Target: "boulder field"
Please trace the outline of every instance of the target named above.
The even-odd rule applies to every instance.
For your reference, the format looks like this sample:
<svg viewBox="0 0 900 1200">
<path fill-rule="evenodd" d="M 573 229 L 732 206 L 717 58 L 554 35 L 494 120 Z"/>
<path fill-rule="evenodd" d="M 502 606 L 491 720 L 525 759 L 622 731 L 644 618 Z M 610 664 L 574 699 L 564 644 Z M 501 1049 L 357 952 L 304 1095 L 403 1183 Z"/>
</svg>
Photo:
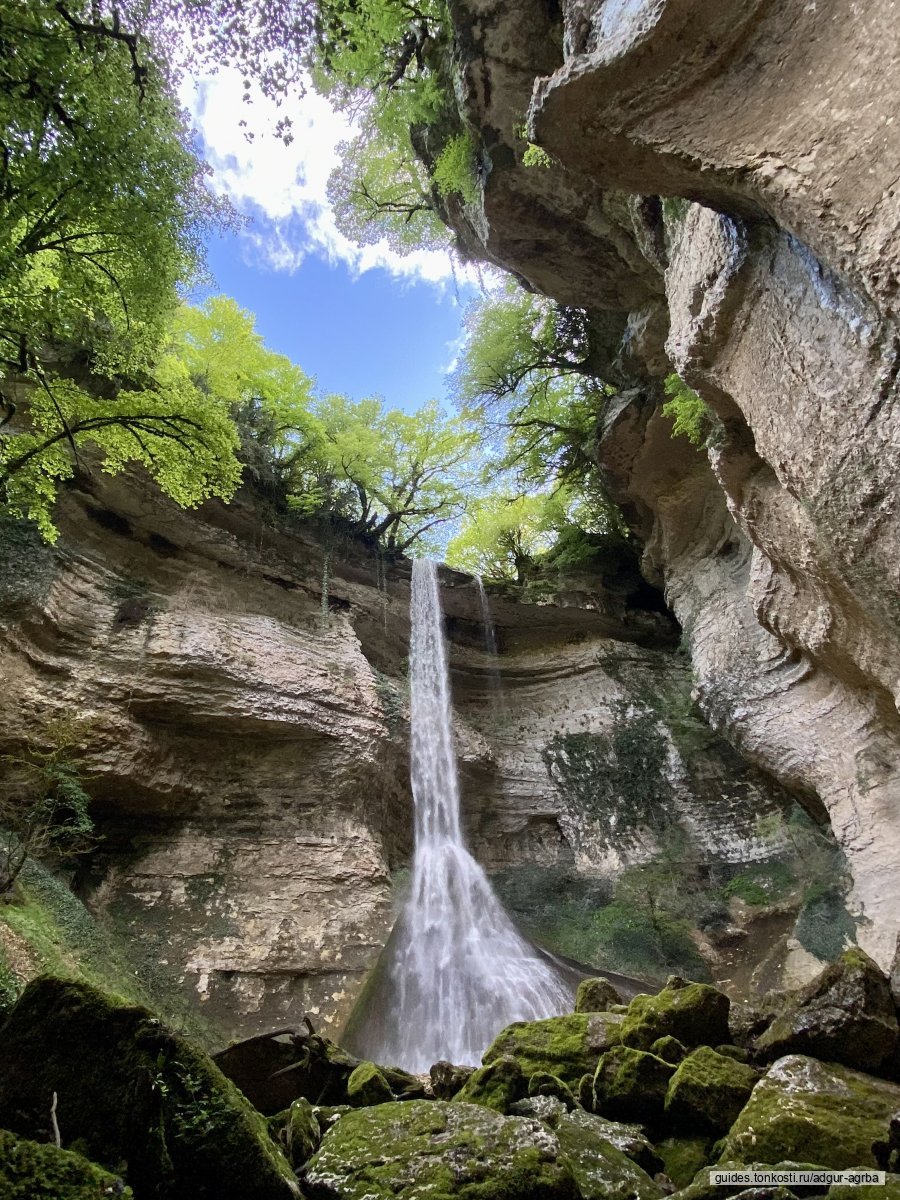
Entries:
<svg viewBox="0 0 900 1200">
<path fill-rule="evenodd" d="M 499 1033 L 477 1069 L 438 1062 L 427 1077 L 356 1059 L 311 1027 L 278 1031 L 234 1045 L 211 1058 L 144 1009 L 75 981 L 45 975 L 29 984 L 0 1029 L 0 1196 L 14 1200 L 94 1200 L 111 1195 L 143 1200 L 452 1200 L 656 1200 L 673 1194 L 684 1200 L 742 1194 L 741 1188 L 717 1189 L 710 1184 L 709 1167 L 748 1166 L 888 1169 L 884 1200 L 900 1198 L 900 1174 L 895 1174 L 900 1136 L 900 1059 L 897 1055 L 897 1021 L 887 980 L 872 959 L 853 947 L 803 990 L 779 995 L 756 1012 L 738 1009 L 715 987 L 674 977 L 655 995 L 640 994 L 625 1006 L 610 985 L 592 981 L 581 989 L 579 1007 L 590 997 L 608 1007 L 510 1026 Z M 795 1194 L 782 1187 L 744 1189 L 746 1200 Z M 844 1185 L 824 1185 L 803 1192 L 843 1200 Z"/>
</svg>

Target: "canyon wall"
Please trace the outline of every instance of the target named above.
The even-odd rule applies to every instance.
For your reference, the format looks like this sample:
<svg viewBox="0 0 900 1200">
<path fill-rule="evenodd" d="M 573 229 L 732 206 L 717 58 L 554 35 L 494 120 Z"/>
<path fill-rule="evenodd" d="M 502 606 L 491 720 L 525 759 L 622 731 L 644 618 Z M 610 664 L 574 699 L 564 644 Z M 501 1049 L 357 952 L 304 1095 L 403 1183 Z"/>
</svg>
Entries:
<svg viewBox="0 0 900 1200">
<path fill-rule="evenodd" d="M 409 564 L 384 565 L 369 548 L 320 529 L 264 523 L 248 500 L 182 513 L 141 478 L 82 477 L 63 496 L 59 544 L 47 547 L 20 525 L 4 525 L 0 612 L 2 752 L 45 737 L 48 719 L 72 715 L 84 722 L 84 771 L 102 841 L 76 871 L 73 884 L 98 919 L 129 947 L 135 968 L 159 963 L 225 1037 L 248 1035 L 298 1020 L 305 1011 L 324 1029 L 340 1027 L 390 931 L 411 846 L 407 682 Z M 442 587 L 448 625 L 466 822 L 474 853 L 509 886 L 528 889 L 535 871 L 555 881 L 614 880 L 624 867 L 656 858 L 677 832 L 682 853 L 703 864 L 754 863 L 779 851 L 790 798 L 709 731 L 691 704 L 691 668 L 678 647 L 678 629 L 658 604 L 636 606 L 625 588 L 580 593 L 578 605 L 527 605 L 499 594 L 492 599 L 502 654 L 495 661 L 485 651 L 478 593 L 471 577 L 444 570 Z"/>
<path fill-rule="evenodd" d="M 886 968 L 891 967 L 900 927 L 900 599 L 900 538 L 897 484 L 899 344 L 896 315 L 900 242 L 900 131 L 894 118 L 900 31 L 892 3 L 825 0 L 803 5 L 685 0 L 563 0 L 561 7 L 501 0 L 452 0 L 461 108 L 480 149 L 480 200 L 449 211 L 464 252 L 514 271 L 529 287 L 587 311 L 609 347 L 604 376 L 620 390 L 602 414 L 599 463 L 611 491 L 645 545 L 643 573 L 662 588 L 685 633 L 700 708 L 713 727 L 816 811 L 826 811 L 850 866 L 859 942 Z M 710 413 L 711 433 L 703 451 L 671 436 L 671 422 L 661 415 L 662 381 L 673 370 L 701 395 Z M 549 166 L 523 166 L 522 122 L 549 157 Z"/>
</svg>

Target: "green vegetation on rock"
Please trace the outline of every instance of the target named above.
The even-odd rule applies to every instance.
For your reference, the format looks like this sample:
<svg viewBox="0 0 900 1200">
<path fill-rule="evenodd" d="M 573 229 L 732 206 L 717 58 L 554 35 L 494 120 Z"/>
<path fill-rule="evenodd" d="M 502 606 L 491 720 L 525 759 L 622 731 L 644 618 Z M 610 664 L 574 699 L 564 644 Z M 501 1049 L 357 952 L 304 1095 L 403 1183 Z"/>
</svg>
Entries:
<svg viewBox="0 0 900 1200">
<path fill-rule="evenodd" d="M 507 1055 L 501 1055 L 473 1072 L 460 1090 L 453 1098 L 452 1103 L 478 1104 L 505 1114 L 515 1102 L 522 1099 L 528 1092 L 527 1078 L 518 1060 Z"/>
<path fill-rule="evenodd" d="M 58 1097 L 57 1119 L 65 1141 L 105 1166 L 127 1162 L 127 1180 L 139 1200 L 161 1194 L 180 1200 L 206 1195 L 222 1200 L 289 1200 L 296 1195 L 296 1183 L 290 1166 L 269 1135 L 266 1122 L 202 1052 L 165 1028 L 149 1011 L 77 982 L 42 976 L 28 985 L 6 1021 L 0 1046 L 0 1124 L 28 1138 L 43 1139 L 50 1133 L 50 1100 L 54 1091 Z"/>
<path fill-rule="evenodd" d="M 609 981 L 603 977 L 583 979 L 577 989 L 575 1005 L 575 1013 L 606 1011 L 612 1005 L 621 1003 L 620 995 Z"/>
<path fill-rule="evenodd" d="M 654 1147 L 662 1160 L 664 1172 L 678 1188 L 687 1187 L 706 1164 L 710 1162 L 713 1138 L 695 1136 L 693 1137 L 669 1137 L 657 1142 Z"/>
<path fill-rule="evenodd" d="M 556 1076 L 570 1086 L 576 1086 L 584 1073 L 594 1073 L 601 1054 L 619 1041 L 620 1014 L 593 1013 L 563 1016 L 532 1022 L 517 1022 L 503 1030 L 484 1054 L 483 1061 L 488 1065 L 503 1056 L 509 1056 L 516 1060 L 527 1079 L 537 1072 L 546 1072 Z"/>
<path fill-rule="evenodd" d="M 729 1041 L 728 1018 L 731 1003 L 725 994 L 706 984 L 690 983 L 682 986 L 668 986 L 655 995 L 639 995 L 632 1000 L 621 1025 L 621 1039 L 624 1044 L 639 1049 L 648 1049 L 659 1037 L 672 1036 L 687 1046 L 714 1045 Z"/>
<path fill-rule="evenodd" d="M 354 1107 L 363 1107 L 392 1101 L 394 1097 L 387 1080 L 378 1066 L 370 1062 L 363 1062 L 353 1070 L 347 1082 L 347 1102 Z"/>
<path fill-rule="evenodd" d="M 114 1196 L 126 1200 L 133 1196 L 131 1188 L 125 1186 L 120 1178 L 90 1162 L 79 1154 L 50 1145 L 37 1143 L 0 1129 L 0 1195 L 5 1200 L 106 1200 Z"/>
<path fill-rule="evenodd" d="M 719 1054 L 708 1046 L 701 1046 L 682 1061 L 671 1078 L 665 1098 L 665 1113 L 674 1125 L 687 1131 L 720 1134 L 727 1132 L 748 1100 L 760 1076 L 751 1067 Z"/>
<path fill-rule="evenodd" d="M 892 1114 L 900 1108 L 900 1087 L 833 1064 L 824 1064 L 807 1056 L 791 1055 L 777 1060 L 756 1087 L 725 1140 L 721 1161 L 778 1163 L 783 1160 L 804 1161 L 838 1169 L 860 1166 L 876 1167 L 872 1145 L 885 1137 Z"/>
<path fill-rule="evenodd" d="M 620 1044 L 606 1052 L 600 1059 L 594 1079 L 594 1109 L 599 1114 L 618 1121 L 633 1121 L 641 1123 L 656 1123 L 662 1115 L 668 1084 L 675 1068 L 655 1055 Z"/>
<path fill-rule="evenodd" d="M 509 1119 L 482 1105 L 413 1100 L 347 1112 L 326 1135 L 317 1154 L 308 1163 L 302 1175 L 304 1190 L 314 1200 L 416 1200 L 427 1195 L 428 1200 L 448 1200 L 457 1196 L 469 1200 L 576 1200 L 578 1191 L 555 1138 L 539 1122 L 523 1118 Z"/>
</svg>

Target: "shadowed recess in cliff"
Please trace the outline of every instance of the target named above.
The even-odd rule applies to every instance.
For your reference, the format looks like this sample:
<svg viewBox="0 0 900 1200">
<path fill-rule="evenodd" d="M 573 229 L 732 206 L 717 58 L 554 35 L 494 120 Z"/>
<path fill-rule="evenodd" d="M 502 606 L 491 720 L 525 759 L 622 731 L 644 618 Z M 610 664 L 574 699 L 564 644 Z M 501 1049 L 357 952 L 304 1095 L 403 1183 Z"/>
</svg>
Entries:
<svg viewBox="0 0 900 1200">
<path fill-rule="evenodd" d="M 344 1044 L 368 1058 L 422 1072 L 439 1059 L 475 1064 L 499 1030 L 513 1021 L 532 1020 L 562 1013 L 572 1005 L 572 988 L 560 971 L 518 933 L 493 892 L 485 874 L 466 849 L 462 833 L 446 649 L 436 564 L 422 560 L 414 563 L 411 605 L 411 775 L 415 809 L 415 846 L 410 893 L 400 917 L 344 1034 Z"/>
</svg>

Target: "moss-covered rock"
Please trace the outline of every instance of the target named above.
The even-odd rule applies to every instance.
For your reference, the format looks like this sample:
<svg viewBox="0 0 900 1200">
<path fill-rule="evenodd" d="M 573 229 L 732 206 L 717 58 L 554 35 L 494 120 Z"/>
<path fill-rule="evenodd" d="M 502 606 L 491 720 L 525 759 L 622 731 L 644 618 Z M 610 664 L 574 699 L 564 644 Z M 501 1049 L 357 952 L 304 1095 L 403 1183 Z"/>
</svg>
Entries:
<svg viewBox="0 0 900 1200">
<path fill-rule="evenodd" d="M 449 1100 L 459 1092 L 473 1072 L 473 1067 L 454 1065 L 444 1059 L 432 1065 L 430 1069 L 430 1078 L 433 1097 L 440 1100 Z"/>
<path fill-rule="evenodd" d="M 596 1137 L 610 1144 L 627 1156 L 651 1177 L 663 1169 L 662 1161 L 640 1126 L 636 1124 L 612 1121 L 603 1117 L 582 1112 L 575 1112 L 572 1117 L 580 1126 L 591 1130 Z"/>
<path fill-rule="evenodd" d="M 577 1200 L 578 1191 L 568 1165 L 563 1161 L 557 1138 L 539 1122 L 522 1118 L 506 1118 L 484 1106 L 436 1101 L 410 1101 L 354 1110 L 344 1115 L 323 1140 L 320 1149 L 300 1174 L 305 1194 L 313 1200 L 444 1200 L 461 1196 L 468 1200 Z"/>
<path fill-rule="evenodd" d="M 507 1113 L 511 1105 L 526 1096 L 527 1090 L 527 1080 L 517 1060 L 508 1056 L 503 1056 L 473 1072 L 451 1103 L 478 1104 L 502 1113 Z"/>
<path fill-rule="evenodd" d="M 548 1072 L 535 1072 L 528 1081 L 527 1090 L 527 1096 L 532 1097 L 541 1095 L 554 1097 L 560 1100 L 568 1110 L 575 1108 L 577 1103 L 572 1091 L 562 1080 Z"/>
<path fill-rule="evenodd" d="M 746 1048 L 731 1044 L 726 1043 L 715 1047 L 717 1053 L 741 1063 L 750 1063 L 750 1056 L 749 1052 Z"/>
<path fill-rule="evenodd" d="M 0 1130 L 0 1196 L 5 1200 L 106 1200 L 114 1196 L 126 1200 L 134 1194 L 120 1178 L 75 1153 L 47 1144 L 39 1144 L 4 1130 Z"/>
<path fill-rule="evenodd" d="M 898 1039 L 898 1025 L 889 980 L 864 952 L 854 946 L 824 969 L 816 979 L 799 991 L 756 1041 L 756 1053 L 768 1061 L 792 1053 L 806 1054 L 866 1071 L 877 1070 L 894 1055 Z"/>
<path fill-rule="evenodd" d="M 399 1068 L 379 1065 L 378 1069 L 387 1082 L 394 1097 L 399 1100 L 428 1098 L 428 1090 L 424 1081 L 421 1077 Z"/>
<path fill-rule="evenodd" d="M 730 1001 L 726 995 L 709 985 L 696 983 L 685 984 L 680 979 L 674 981 L 678 986 L 669 985 L 656 995 L 638 995 L 631 1001 L 621 1026 L 620 1037 L 623 1044 L 641 1050 L 648 1050 L 658 1038 L 669 1036 L 676 1038 L 686 1046 L 693 1047 L 703 1044 L 712 1046 L 729 1040 L 728 1020 Z"/>
<path fill-rule="evenodd" d="M 655 1122 L 661 1117 L 669 1081 L 675 1069 L 673 1065 L 647 1052 L 624 1046 L 617 1046 L 605 1053 L 600 1059 L 594 1079 L 594 1109 L 598 1114 L 620 1121 Z"/>
<path fill-rule="evenodd" d="M 775 1163 L 792 1158 L 838 1169 L 861 1166 L 876 1167 L 872 1144 L 886 1136 L 892 1114 L 900 1109 L 900 1087 L 835 1064 L 826 1065 L 806 1056 L 794 1055 L 777 1060 L 759 1083 L 728 1134 L 722 1151 L 722 1161 Z"/>
<path fill-rule="evenodd" d="M 659 1200 L 663 1191 L 644 1170 L 619 1148 L 604 1136 L 601 1124 L 596 1117 L 576 1110 L 559 1120 L 554 1130 L 565 1161 L 574 1176 L 582 1200 Z"/>
<path fill-rule="evenodd" d="M 289 1110 L 270 1118 L 268 1122 L 271 1135 L 281 1146 L 287 1157 L 294 1167 L 300 1166 L 308 1160 L 320 1144 L 322 1132 L 315 1109 L 304 1097 L 292 1102 Z"/>
<path fill-rule="evenodd" d="M 621 1004 L 621 997 L 609 980 L 603 977 L 583 979 L 577 989 L 575 1005 L 575 1013 L 583 1013 L 608 1011 L 611 1005 Z"/>
<path fill-rule="evenodd" d="M 299 1191 L 290 1165 L 270 1137 L 266 1122 L 203 1053 L 167 1029 L 149 1012 L 74 981 L 45 977 L 30 982 L 7 1020 L 0 1043 L 0 1125 L 41 1141 L 49 1136 L 49 1116 L 53 1092 L 58 1093 L 58 1121 L 66 1143 L 79 1145 L 91 1159 L 107 1166 L 127 1162 L 127 1180 L 137 1197 L 172 1200 L 289 1200 Z"/>
<path fill-rule="evenodd" d="M 539 1071 L 545 1071 L 555 1075 L 571 1086 L 576 1085 L 584 1073 L 594 1073 L 601 1054 L 619 1041 L 619 1029 L 623 1016 L 616 1014 L 600 1012 L 575 1014 L 531 1022 L 519 1022 L 509 1026 L 501 1032 L 483 1056 L 483 1062 L 487 1064 L 502 1056 L 513 1056 L 520 1064 L 526 1078 Z"/>
<path fill-rule="evenodd" d="M 585 1073 L 578 1081 L 575 1093 L 579 1103 L 585 1111 L 592 1112 L 594 1102 L 593 1095 L 593 1074 L 589 1073 Z"/>
<path fill-rule="evenodd" d="M 689 1050 L 676 1038 L 668 1035 L 658 1038 L 649 1048 L 649 1052 L 661 1058 L 665 1061 L 677 1065 L 687 1056 Z"/>
<path fill-rule="evenodd" d="M 728 1131 L 747 1102 L 760 1075 L 751 1067 L 719 1054 L 710 1047 L 702 1046 L 685 1058 L 670 1079 L 665 1101 L 665 1113 L 675 1127 L 688 1130 L 720 1135 Z"/>
<path fill-rule="evenodd" d="M 389 1102 L 395 1098 L 386 1078 L 378 1066 L 371 1062 L 362 1062 L 351 1074 L 347 1082 L 347 1102 L 353 1107 L 364 1107 Z"/>
<path fill-rule="evenodd" d="M 670 1137 L 656 1143 L 655 1149 L 662 1161 L 662 1170 L 679 1189 L 687 1187 L 710 1160 L 713 1141 L 710 1137 Z"/>
<path fill-rule="evenodd" d="M 833 1184 L 828 1190 L 825 1200 L 900 1200 L 900 1174 L 890 1174 L 886 1176 L 884 1185 L 848 1184 Z"/>
</svg>

